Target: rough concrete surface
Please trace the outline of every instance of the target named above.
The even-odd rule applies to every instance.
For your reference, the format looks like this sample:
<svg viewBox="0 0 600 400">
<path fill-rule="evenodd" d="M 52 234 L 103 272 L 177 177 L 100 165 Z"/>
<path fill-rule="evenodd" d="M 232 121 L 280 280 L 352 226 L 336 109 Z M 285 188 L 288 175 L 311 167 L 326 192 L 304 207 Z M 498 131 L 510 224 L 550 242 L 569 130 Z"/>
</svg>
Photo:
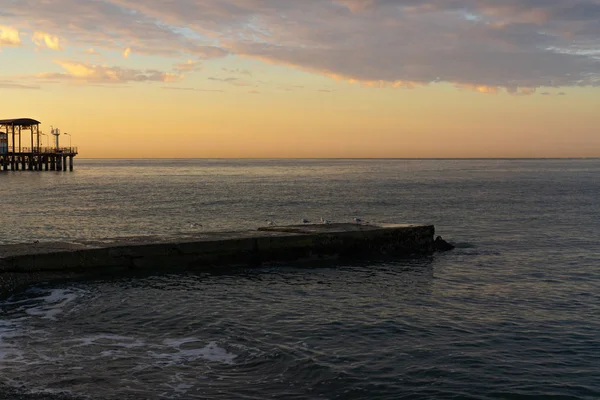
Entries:
<svg viewBox="0 0 600 400">
<path fill-rule="evenodd" d="M 26 243 L 0 246 L 0 297 L 32 284 L 46 281 L 78 278 L 100 274 L 115 275 L 123 271 L 140 270 L 159 270 L 181 268 L 196 269 L 229 266 L 255 266 L 270 262 L 287 262 L 341 258 L 356 258 L 369 255 L 403 255 L 433 251 L 434 226 L 407 225 L 327 224 L 310 225 L 271 226 L 253 231 L 231 232 L 212 232 L 175 236 L 146 236 L 87 241 L 46 243 Z"/>
</svg>

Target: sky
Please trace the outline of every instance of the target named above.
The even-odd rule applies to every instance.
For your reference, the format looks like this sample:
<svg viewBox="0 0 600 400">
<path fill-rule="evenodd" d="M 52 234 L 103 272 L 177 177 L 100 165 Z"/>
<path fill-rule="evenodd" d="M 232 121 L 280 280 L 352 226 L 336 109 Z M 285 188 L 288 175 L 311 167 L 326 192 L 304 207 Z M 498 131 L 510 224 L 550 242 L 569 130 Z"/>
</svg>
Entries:
<svg viewBox="0 0 600 400">
<path fill-rule="evenodd" d="M 78 146 L 81 158 L 199 158 L 376 157 L 397 158 L 578 157 L 600 157 L 600 0 L 0 0 L 0 119 L 26 117 L 40 120 L 42 132 L 49 133 L 51 125 L 71 134 L 61 136 L 61 145 Z"/>
</svg>

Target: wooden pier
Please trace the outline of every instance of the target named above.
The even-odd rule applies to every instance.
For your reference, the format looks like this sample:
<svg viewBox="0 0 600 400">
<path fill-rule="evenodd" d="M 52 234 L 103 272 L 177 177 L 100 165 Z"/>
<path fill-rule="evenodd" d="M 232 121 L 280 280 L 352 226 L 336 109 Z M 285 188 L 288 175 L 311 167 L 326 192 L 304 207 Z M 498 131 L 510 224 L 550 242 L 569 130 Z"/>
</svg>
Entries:
<svg viewBox="0 0 600 400">
<path fill-rule="evenodd" d="M 60 130 L 54 128 L 50 135 L 55 136 L 55 146 L 41 146 L 40 137 L 46 135 L 39 130 L 40 121 L 29 118 L 10 119 L 0 120 L 0 171 L 17 171 L 21 170 L 34 171 L 68 171 L 73 171 L 73 159 L 78 153 L 77 147 L 59 147 Z"/>
</svg>

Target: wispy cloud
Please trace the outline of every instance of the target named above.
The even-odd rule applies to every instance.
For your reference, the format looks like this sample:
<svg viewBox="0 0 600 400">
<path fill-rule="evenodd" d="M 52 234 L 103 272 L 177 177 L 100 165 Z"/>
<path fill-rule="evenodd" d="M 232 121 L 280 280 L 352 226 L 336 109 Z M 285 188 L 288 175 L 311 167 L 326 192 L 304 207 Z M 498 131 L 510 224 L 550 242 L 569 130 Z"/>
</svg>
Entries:
<svg viewBox="0 0 600 400">
<path fill-rule="evenodd" d="M 223 71 L 232 74 L 238 74 L 243 75 L 252 76 L 252 71 L 246 69 L 242 69 L 236 68 L 235 69 L 231 68 L 227 68 L 223 67 L 222 70 Z"/>
<path fill-rule="evenodd" d="M 165 86 L 161 89 L 170 90 L 183 91 L 204 92 L 217 92 L 221 93 L 225 92 L 223 90 L 213 89 L 205 89 L 190 87 L 179 87 L 169 86 Z"/>
<path fill-rule="evenodd" d="M 218 78 L 220 77 L 208 77 L 209 80 L 224 82 L 230 83 L 238 80 L 238 78 L 234 77 Z"/>
<path fill-rule="evenodd" d="M 131 53 L 131 47 L 130 49 L 129 47 L 125 49 L 122 53 L 123 58 L 127 59 Z"/>
<path fill-rule="evenodd" d="M 208 59 L 221 58 L 225 57 L 231 53 L 227 50 L 221 47 L 202 45 L 192 44 L 188 44 L 181 50 L 187 53 L 192 54 L 200 59 Z"/>
<path fill-rule="evenodd" d="M 0 80 L 0 88 L 7 89 L 40 89 L 40 85 L 32 85 L 17 83 L 12 82 L 8 81 L 4 81 Z"/>
<path fill-rule="evenodd" d="M 84 53 L 88 55 L 97 56 L 101 55 L 100 53 L 93 48 L 90 48 L 84 51 Z"/>
<path fill-rule="evenodd" d="M 173 70 L 179 72 L 183 73 L 184 72 L 189 72 L 201 70 L 202 68 L 201 64 L 197 61 L 189 60 L 188 61 L 181 63 L 177 63 L 173 66 Z"/>
<path fill-rule="evenodd" d="M 256 86 L 251 83 L 245 80 L 237 78 L 238 77 L 227 77 L 223 78 L 217 77 L 209 77 L 208 80 L 209 80 L 226 83 L 236 86 L 244 87 L 251 86 Z"/>
<path fill-rule="evenodd" d="M 549 92 L 543 92 L 539 94 L 543 96 L 564 96 L 567 94 L 564 92 L 553 93 Z"/>
<path fill-rule="evenodd" d="M 111 84 L 117 84 L 131 82 L 174 82 L 181 79 L 181 75 L 151 69 L 145 70 L 128 69 L 119 67 L 112 67 L 72 61 L 55 61 L 66 71 L 62 73 L 46 73 L 38 74 L 37 77 L 42 79 L 66 80 L 90 83 Z"/>
<path fill-rule="evenodd" d="M 32 37 L 32 40 L 37 47 L 41 48 L 45 48 L 57 51 L 61 51 L 62 49 L 61 43 L 62 41 L 58 36 L 54 35 L 44 32 L 39 31 L 35 31 Z"/>
</svg>

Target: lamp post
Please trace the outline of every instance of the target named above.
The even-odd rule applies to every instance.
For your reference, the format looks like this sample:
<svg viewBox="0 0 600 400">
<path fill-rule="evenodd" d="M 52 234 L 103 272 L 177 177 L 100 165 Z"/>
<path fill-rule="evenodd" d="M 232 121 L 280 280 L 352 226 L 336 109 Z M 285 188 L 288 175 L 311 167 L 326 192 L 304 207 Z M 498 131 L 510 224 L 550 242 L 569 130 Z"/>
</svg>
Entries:
<svg viewBox="0 0 600 400">
<path fill-rule="evenodd" d="M 71 134 L 65 132 L 65 133 L 62 134 L 67 135 L 69 136 L 69 152 L 71 152 Z"/>
<path fill-rule="evenodd" d="M 45 137 L 49 136 L 48 135 L 42 132 L 38 133 L 42 136 L 47 136 Z M 42 147 L 44 146 L 43 141 L 43 137 L 42 138 Z M 47 139 L 47 146 L 45 147 L 48 147 L 48 140 L 50 139 Z"/>
</svg>

